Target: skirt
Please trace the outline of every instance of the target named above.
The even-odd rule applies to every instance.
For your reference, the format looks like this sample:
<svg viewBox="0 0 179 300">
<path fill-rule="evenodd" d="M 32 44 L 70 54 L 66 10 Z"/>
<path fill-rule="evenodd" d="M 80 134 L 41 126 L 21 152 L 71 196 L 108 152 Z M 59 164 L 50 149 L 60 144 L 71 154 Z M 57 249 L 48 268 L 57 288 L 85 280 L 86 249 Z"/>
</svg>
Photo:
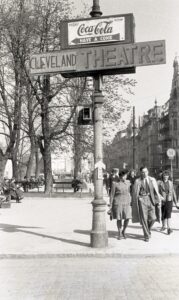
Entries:
<svg viewBox="0 0 179 300">
<path fill-rule="evenodd" d="M 161 213 L 162 211 L 161 218 L 162 220 L 171 218 L 171 216 L 173 205 L 173 201 L 167 201 L 163 203 L 161 207 Z"/>
<path fill-rule="evenodd" d="M 130 219 L 132 218 L 132 213 L 131 206 L 128 202 L 127 204 L 125 203 L 120 203 L 118 204 L 113 206 L 113 219 L 121 220 Z"/>
</svg>

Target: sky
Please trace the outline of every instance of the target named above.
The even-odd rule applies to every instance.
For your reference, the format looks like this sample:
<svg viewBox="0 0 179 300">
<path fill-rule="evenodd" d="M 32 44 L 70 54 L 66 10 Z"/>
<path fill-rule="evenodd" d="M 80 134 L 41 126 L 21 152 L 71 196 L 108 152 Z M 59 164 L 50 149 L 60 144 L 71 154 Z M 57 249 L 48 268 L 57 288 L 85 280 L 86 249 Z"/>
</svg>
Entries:
<svg viewBox="0 0 179 300">
<path fill-rule="evenodd" d="M 136 79 L 137 84 L 134 90 L 135 95 L 130 97 L 130 102 L 131 106 L 135 106 L 136 116 L 141 116 L 154 106 L 155 98 L 157 101 L 158 105 L 162 105 L 169 99 L 173 75 L 173 62 L 176 55 L 179 55 L 179 19 L 178 15 L 179 9 L 179 0 L 99 0 L 100 8 L 104 16 L 120 14 L 133 13 L 135 21 L 135 42 L 140 42 L 160 40 L 165 40 L 166 44 L 166 64 L 137 67 L 136 70 L 136 74 L 131 74 L 127 76 Z M 93 0 L 83 0 L 82 2 L 90 6 L 90 12 L 93 4 Z M 75 5 L 77 5 L 77 9 L 80 10 L 80 4 L 75 1 Z"/>
</svg>

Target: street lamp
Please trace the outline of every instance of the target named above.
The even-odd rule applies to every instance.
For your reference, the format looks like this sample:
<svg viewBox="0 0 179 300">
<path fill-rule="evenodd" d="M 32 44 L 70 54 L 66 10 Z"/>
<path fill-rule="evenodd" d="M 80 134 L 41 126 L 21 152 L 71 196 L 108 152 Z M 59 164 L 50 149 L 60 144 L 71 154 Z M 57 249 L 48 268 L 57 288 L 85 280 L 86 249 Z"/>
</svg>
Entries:
<svg viewBox="0 0 179 300">
<path fill-rule="evenodd" d="M 94 160 L 95 164 L 94 173 L 94 200 L 92 201 L 93 209 L 93 215 L 91 235 L 91 247 L 98 248 L 103 248 L 107 246 L 108 242 L 108 237 L 106 229 L 105 213 L 106 211 L 106 203 L 103 199 L 103 187 L 102 164 L 103 154 L 102 131 L 102 107 L 104 95 L 103 97 L 102 92 L 102 78 L 100 74 L 97 74 L 94 78 L 94 90 L 93 97 L 94 119 Z M 92 10 L 90 14 L 93 18 L 102 16 L 102 12 L 100 11 L 99 0 L 93 0 L 93 5 Z"/>
<path fill-rule="evenodd" d="M 91 17 L 100 17 L 102 14 L 101 10 L 100 12 L 99 0 L 93 0 L 93 4 L 92 11 L 90 13 Z"/>
</svg>

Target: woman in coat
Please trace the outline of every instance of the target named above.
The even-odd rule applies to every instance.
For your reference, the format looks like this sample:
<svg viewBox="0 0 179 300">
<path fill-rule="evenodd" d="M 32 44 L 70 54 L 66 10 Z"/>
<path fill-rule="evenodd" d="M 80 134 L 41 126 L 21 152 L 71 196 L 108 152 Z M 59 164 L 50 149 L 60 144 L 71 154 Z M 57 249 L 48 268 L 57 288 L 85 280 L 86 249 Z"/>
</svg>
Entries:
<svg viewBox="0 0 179 300">
<path fill-rule="evenodd" d="M 113 182 L 111 190 L 110 199 L 110 207 L 112 211 L 113 220 L 114 219 L 118 220 L 117 221 L 118 235 L 118 239 L 121 239 L 121 233 L 125 239 L 127 237 L 126 236 L 125 232 L 129 222 L 129 219 L 132 217 L 131 212 L 131 204 L 130 185 L 131 185 L 130 181 L 126 179 L 127 177 L 128 172 L 129 171 L 125 170 L 119 173 L 119 182 Z M 123 224 L 122 225 L 122 220 L 124 220 Z"/>
<path fill-rule="evenodd" d="M 171 224 L 171 218 L 173 203 L 174 202 L 177 207 L 177 200 L 176 195 L 172 181 L 170 179 L 170 172 L 168 171 L 164 171 L 162 175 L 162 180 L 158 181 L 159 192 L 163 197 L 161 209 L 162 217 L 161 215 L 162 222 L 162 226 L 161 231 L 165 231 L 165 229 L 167 229 L 167 233 L 170 234 L 172 233 Z"/>
</svg>

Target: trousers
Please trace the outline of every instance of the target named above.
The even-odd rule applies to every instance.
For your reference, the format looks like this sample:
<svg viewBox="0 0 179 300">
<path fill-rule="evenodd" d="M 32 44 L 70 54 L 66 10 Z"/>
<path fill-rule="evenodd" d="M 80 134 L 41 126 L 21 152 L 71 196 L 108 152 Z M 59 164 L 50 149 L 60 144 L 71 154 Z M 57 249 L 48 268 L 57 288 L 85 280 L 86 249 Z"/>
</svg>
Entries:
<svg viewBox="0 0 179 300">
<path fill-rule="evenodd" d="M 144 235 L 145 236 L 143 237 L 148 239 L 150 236 L 150 231 L 152 226 L 156 220 L 155 207 L 152 203 L 151 200 L 150 196 L 140 196 L 139 199 L 139 211 L 141 223 Z"/>
</svg>

